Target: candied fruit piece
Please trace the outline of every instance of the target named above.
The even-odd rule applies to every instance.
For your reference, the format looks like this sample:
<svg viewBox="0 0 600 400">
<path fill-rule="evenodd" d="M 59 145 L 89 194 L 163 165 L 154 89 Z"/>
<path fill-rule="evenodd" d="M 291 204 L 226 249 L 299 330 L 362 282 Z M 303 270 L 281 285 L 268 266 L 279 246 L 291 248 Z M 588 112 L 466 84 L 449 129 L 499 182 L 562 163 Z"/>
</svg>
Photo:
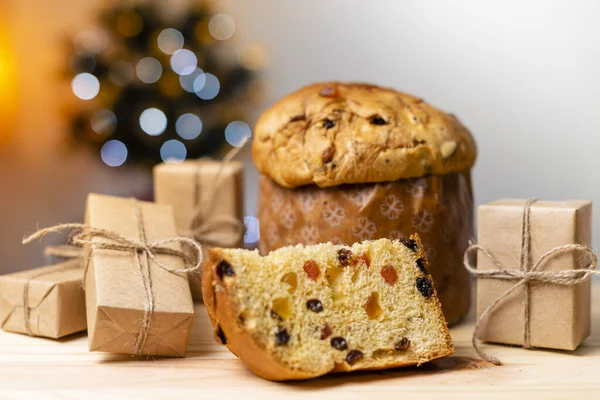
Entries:
<svg viewBox="0 0 600 400">
<path fill-rule="evenodd" d="M 306 306 L 310 311 L 317 313 L 322 312 L 324 309 L 321 301 L 317 299 L 311 299 L 307 301 Z"/>
<path fill-rule="evenodd" d="M 312 282 L 317 280 L 320 274 L 320 270 L 318 265 L 315 260 L 310 260 L 304 263 L 303 269 L 310 280 L 311 278 Z"/>
<path fill-rule="evenodd" d="M 388 265 L 383 267 L 381 271 L 381 275 L 386 283 L 391 286 L 395 285 L 398 279 L 398 276 L 396 271 L 394 267 L 390 265 Z"/>
<path fill-rule="evenodd" d="M 345 360 L 349 365 L 353 365 L 355 364 L 364 358 L 364 354 L 359 350 L 351 350 L 347 355 L 345 359 Z"/>
<path fill-rule="evenodd" d="M 332 333 L 331 327 L 326 323 L 321 330 L 321 334 L 320 339 L 323 340 L 327 339 Z"/>
<path fill-rule="evenodd" d="M 426 298 L 430 298 L 432 296 L 433 292 L 433 287 L 431 282 L 428 278 L 420 277 L 416 279 L 416 284 L 417 288 L 422 295 Z"/>
<path fill-rule="evenodd" d="M 280 328 L 276 334 L 275 335 L 275 340 L 277 345 L 286 345 L 290 340 L 290 336 L 286 328 Z"/>
<path fill-rule="evenodd" d="M 346 340 L 342 337 L 333 337 L 330 342 L 332 347 L 333 347 L 338 350 L 343 351 L 347 349 L 348 347 Z"/>
<path fill-rule="evenodd" d="M 337 255 L 338 253 L 338 259 L 341 265 L 345 267 L 349 265 L 352 258 L 352 254 L 351 250 L 343 248 L 338 250 Z"/>
<path fill-rule="evenodd" d="M 416 241 L 412 239 L 400 239 L 400 242 L 403 244 L 408 248 L 414 252 L 416 252 L 418 249 L 418 245 Z"/>
<path fill-rule="evenodd" d="M 398 351 L 406 351 L 410 346 L 410 341 L 408 338 L 404 337 L 401 340 L 395 343 L 395 349 Z"/>
<path fill-rule="evenodd" d="M 428 275 L 429 273 L 426 268 L 426 260 L 422 258 L 421 258 L 416 261 L 416 262 L 419 269 L 422 273 Z"/>
<path fill-rule="evenodd" d="M 217 268 L 217 273 L 220 279 L 222 280 L 224 276 L 225 275 L 231 277 L 235 275 L 234 269 L 233 268 L 230 263 L 225 260 L 222 260 L 218 263 Z"/>
</svg>

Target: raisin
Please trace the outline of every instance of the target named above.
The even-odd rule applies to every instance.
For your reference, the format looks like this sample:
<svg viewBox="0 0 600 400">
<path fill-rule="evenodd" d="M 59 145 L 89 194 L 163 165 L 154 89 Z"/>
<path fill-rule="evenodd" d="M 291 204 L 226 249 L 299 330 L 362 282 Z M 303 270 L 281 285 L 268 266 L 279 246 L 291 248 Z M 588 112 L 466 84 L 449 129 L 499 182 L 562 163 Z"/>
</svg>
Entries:
<svg viewBox="0 0 600 400">
<path fill-rule="evenodd" d="M 375 116 L 371 118 L 370 123 L 373 125 L 386 125 L 387 123 L 384 119 L 379 116 Z"/>
<path fill-rule="evenodd" d="M 217 273 L 220 279 L 222 280 L 224 275 L 226 275 L 230 277 L 234 276 L 235 274 L 233 267 L 226 260 L 222 260 L 218 263 L 217 268 Z"/>
<path fill-rule="evenodd" d="M 386 283 L 391 286 L 395 285 L 398 279 L 398 276 L 396 271 L 393 266 L 388 265 L 383 267 L 381 271 L 381 275 Z"/>
<path fill-rule="evenodd" d="M 286 328 L 280 328 L 276 334 L 275 335 L 275 340 L 277 345 L 286 345 L 290 340 L 290 336 Z"/>
<path fill-rule="evenodd" d="M 432 296 L 433 292 L 433 287 L 431 281 L 426 278 L 420 277 L 416 279 L 416 284 L 417 288 L 420 292 L 425 298 L 429 298 Z"/>
<path fill-rule="evenodd" d="M 408 248 L 414 252 L 416 252 L 418 249 L 418 245 L 416 241 L 412 239 L 400 239 L 400 242 L 403 244 Z"/>
<path fill-rule="evenodd" d="M 323 127 L 328 130 L 334 127 L 335 127 L 335 122 L 329 119 L 325 119 L 324 121 L 323 119 Z"/>
<path fill-rule="evenodd" d="M 321 330 L 321 334 L 320 339 L 323 340 L 327 339 L 332 333 L 331 327 L 326 323 L 324 327 Z"/>
<path fill-rule="evenodd" d="M 306 119 L 305 118 L 305 116 L 301 114 L 299 115 L 293 116 L 290 120 L 290 122 L 294 122 L 302 120 Z"/>
<path fill-rule="evenodd" d="M 329 163 L 333 158 L 335 150 L 333 147 L 329 147 L 323 151 L 322 156 L 322 161 L 325 165 L 325 163 Z"/>
<path fill-rule="evenodd" d="M 320 270 L 317 263 L 313 260 L 309 260 L 304 264 L 303 268 L 309 279 L 313 281 L 317 280 L 320 274 Z"/>
<path fill-rule="evenodd" d="M 333 347 L 338 350 L 343 351 L 347 349 L 348 347 L 346 340 L 342 337 L 333 337 L 330 342 L 332 347 Z"/>
<path fill-rule="evenodd" d="M 345 359 L 345 360 L 349 365 L 353 365 L 355 364 L 364 358 L 364 354 L 359 350 L 351 350 L 347 355 Z"/>
<path fill-rule="evenodd" d="M 316 313 L 322 312 L 324 309 L 322 304 L 320 300 L 316 299 L 311 299 L 307 301 L 306 305 L 307 309 Z"/>
<path fill-rule="evenodd" d="M 281 321 L 284 319 L 278 314 L 278 313 L 273 310 L 271 310 L 270 313 L 271 318 Z"/>
<path fill-rule="evenodd" d="M 352 257 L 352 253 L 350 249 L 341 248 L 343 249 L 339 249 L 337 253 L 340 264 L 345 267 L 349 265 Z"/>
<path fill-rule="evenodd" d="M 321 90 L 319 94 L 323 97 L 331 97 L 333 98 L 338 97 L 339 94 L 335 88 L 328 86 L 324 86 Z"/>
<path fill-rule="evenodd" d="M 226 345 L 227 343 L 227 339 L 223 331 L 220 325 L 219 327 L 218 325 L 216 333 L 217 336 L 220 340 L 223 345 Z"/>
<path fill-rule="evenodd" d="M 426 262 L 426 260 L 422 258 L 421 258 L 416 261 L 416 262 L 419 269 L 422 273 L 427 275 L 429 274 L 425 266 Z"/>
<path fill-rule="evenodd" d="M 401 340 L 395 343 L 395 349 L 398 351 L 406 351 L 410 346 L 410 341 L 408 338 L 404 337 Z"/>
</svg>

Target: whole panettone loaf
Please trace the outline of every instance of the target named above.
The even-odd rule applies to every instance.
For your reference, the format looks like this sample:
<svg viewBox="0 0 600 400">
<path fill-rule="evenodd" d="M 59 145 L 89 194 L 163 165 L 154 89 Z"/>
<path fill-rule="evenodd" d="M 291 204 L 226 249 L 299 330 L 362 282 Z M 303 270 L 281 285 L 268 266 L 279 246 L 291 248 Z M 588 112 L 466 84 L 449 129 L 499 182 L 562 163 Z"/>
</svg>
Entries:
<svg viewBox="0 0 600 400">
<path fill-rule="evenodd" d="M 355 244 L 351 247 L 325 244 L 281 248 L 262 258 L 257 252 L 238 249 L 213 249 L 205 266 L 203 281 L 204 300 L 215 331 L 215 339 L 224 344 L 258 375 L 268 380 L 286 380 L 311 378 L 331 372 L 387 368 L 419 364 L 451 354 L 454 348 L 427 266 L 427 261 L 418 237 L 402 241 L 383 239 Z"/>
<path fill-rule="evenodd" d="M 476 155 L 475 143 L 469 131 L 452 115 L 436 109 L 418 98 L 390 89 L 367 84 L 353 83 L 329 82 L 310 85 L 296 91 L 283 98 L 262 114 L 255 127 L 253 146 L 253 159 L 258 169 L 282 186 L 290 188 L 313 184 L 324 187 L 353 183 L 380 182 L 419 177 L 429 174 L 441 175 L 468 170 L 473 165 Z"/>
</svg>

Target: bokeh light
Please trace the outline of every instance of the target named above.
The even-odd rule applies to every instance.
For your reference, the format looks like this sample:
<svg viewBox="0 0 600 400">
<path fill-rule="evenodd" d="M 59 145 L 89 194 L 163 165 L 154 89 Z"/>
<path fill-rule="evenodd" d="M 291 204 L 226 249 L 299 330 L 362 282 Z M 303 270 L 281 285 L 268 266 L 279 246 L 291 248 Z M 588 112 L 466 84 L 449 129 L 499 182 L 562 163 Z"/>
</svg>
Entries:
<svg viewBox="0 0 600 400">
<path fill-rule="evenodd" d="M 172 28 L 165 29 L 158 35 L 157 42 L 159 49 L 166 54 L 172 55 L 178 50 L 182 49 L 184 42 L 184 38 L 180 31 L 176 29 Z"/>
<path fill-rule="evenodd" d="M 109 135 L 113 132 L 115 128 L 117 123 L 117 119 L 115 114 L 111 110 L 107 109 L 100 109 L 91 116 L 90 123 L 92 130 L 97 133 L 103 135 Z"/>
<path fill-rule="evenodd" d="M 190 74 L 180 76 L 179 79 L 181 87 L 188 93 L 195 93 L 197 90 L 195 90 L 196 80 L 203 86 L 206 79 L 205 75 L 203 70 L 197 67 L 196 70 Z M 200 87 L 198 90 L 202 88 Z"/>
<path fill-rule="evenodd" d="M 107 32 L 103 29 L 98 27 L 94 27 L 79 33 L 74 39 L 74 47 L 77 52 L 82 52 L 96 54 L 106 49 L 109 42 L 109 38 Z"/>
<path fill-rule="evenodd" d="M 209 24 L 209 32 L 215 39 L 220 40 L 226 40 L 232 37 L 235 31 L 235 22 L 230 16 L 226 14 L 221 13 L 215 15 L 210 19 Z"/>
<path fill-rule="evenodd" d="M 140 116 L 139 120 L 140 126 L 144 132 L 151 136 L 157 136 L 163 133 L 167 126 L 167 118 L 163 111 L 156 108 L 150 108 L 143 111 Z"/>
<path fill-rule="evenodd" d="M 244 242 L 248 244 L 252 244 L 258 242 L 260 239 L 260 234 L 259 221 L 257 217 L 251 216 L 244 216 L 244 224 L 246 227 L 246 231 L 244 237 Z"/>
<path fill-rule="evenodd" d="M 185 49 L 182 49 L 175 52 L 172 56 L 170 61 L 173 71 L 180 75 L 188 75 L 192 73 L 196 70 L 198 60 L 197 59 L 196 55 L 189 50 Z"/>
<path fill-rule="evenodd" d="M 162 74 L 162 67 L 160 63 L 157 59 L 150 57 L 145 57 L 140 60 L 137 64 L 136 69 L 136 73 L 138 77 L 142 82 L 147 83 L 153 83 L 159 80 Z"/>
<path fill-rule="evenodd" d="M 109 72 L 109 78 L 112 83 L 118 86 L 122 87 L 127 85 L 131 83 L 135 75 L 134 67 L 128 62 L 124 60 L 117 60 L 110 65 Z"/>
<path fill-rule="evenodd" d="M 103 162 L 109 166 L 113 167 L 117 167 L 121 165 L 126 161 L 128 154 L 127 148 L 124 143 L 118 140 L 109 140 L 102 146 L 101 151 L 101 158 Z"/>
<path fill-rule="evenodd" d="M 200 118 L 196 115 L 191 113 L 182 114 L 177 120 L 175 128 L 178 135 L 182 138 L 188 140 L 192 140 L 196 138 L 201 134 L 202 128 L 202 122 Z"/>
<path fill-rule="evenodd" d="M 251 129 L 248 124 L 242 121 L 233 121 L 226 127 L 225 132 L 225 137 L 228 143 L 235 147 L 241 147 L 251 136 Z"/>
<path fill-rule="evenodd" d="M 186 158 L 187 152 L 185 145 L 181 142 L 177 140 L 172 139 L 167 141 L 162 144 L 160 151 L 161 159 L 167 163 L 173 163 L 178 164 L 183 162 Z"/>
<path fill-rule="evenodd" d="M 204 100 L 209 100 L 214 99 L 218 95 L 220 88 L 220 83 L 218 79 L 215 75 L 209 73 L 205 73 L 204 84 L 201 89 L 195 92 L 198 97 Z M 196 88 L 196 83 L 194 83 L 194 87 Z"/>
<path fill-rule="evenodd" d="M 99 80 L 93 75 L 89 73 L 81 73 L 74 77 L 71 84 L 73 93 L 78 97 L 83 100 L 89 100 L 94 98 L 99 93 L 100 85 Z"/>
</svg>

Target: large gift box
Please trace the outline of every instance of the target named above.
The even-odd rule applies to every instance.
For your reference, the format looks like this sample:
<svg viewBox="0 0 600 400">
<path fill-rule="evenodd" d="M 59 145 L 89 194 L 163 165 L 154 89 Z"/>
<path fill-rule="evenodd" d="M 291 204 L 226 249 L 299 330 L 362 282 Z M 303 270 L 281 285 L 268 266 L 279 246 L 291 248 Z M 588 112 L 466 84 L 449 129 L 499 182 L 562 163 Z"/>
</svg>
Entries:
<svg viewBox="0 0 600 400">
<path fill-rule="evenodd" d="M 241 247 L 243 243 L 243 214 L 242 163 L 237 161 L 224 162 L 204 158 L 196 160 L 187 160 L 180 164 L 164 163 L 158 165 L 153 169 L 154 181 L 154 195 L 156 203 L 173 205 L 178 233 L 183 236 L 191 236 L 203 245 L 206 260 L 208 247 Z M 190 273 L 189 277 L 193 298 L 199 302 L 201 298 L 201 273 Z"/>
<path fill-rule="evenodd" d="M 174 269 L 183 269 L 185 260 L 180 256 L 152 250 L 154 252 L 127 249 L 122 240 L 114 240 L 109 237 L 117 233 L 130 242 L 149 245 L 178 236 L 171 206 L 138 201 L 129 199 L 90 194 L 87 201 L 86 224 L 94 232 L 107 229 L 108 235 L 93 234 L 85 250 L 88 257 L 88 268 L 85 278 L 89 341 L 89 350 L 141 355 L 184 356 L 193 322 L 194 309 L 187 274 L 171 272 L 161 267 L 157 262 Z M 160 246 L 181 252 L 179 243 L 169 242 Z M 108 248 L 113 243 L 116 248 Z"/>
<path fill-rule="evenodd" d="M 481 273 L 499 269 L 516 274 L 526 272 L 544 274 L 545 283 L 534 276 L 528 283 L 519 279 L 497 279 L 492 276 L 485 279 L 478 279 L 477 298 L 477 311 L 479 316 L 503 295 L 503 297 L 480 322 L 478 339 L 489 342 L 568 350 L 574 350 L 590 333 L 590 278 L 583 279 L 580 283 L 572 285 L 557 281 L 558 275 L 551 272 L 583 269 L 590 264 L 590 257 L 568 245 L 579 244 L 579 250 L 591 244 L 591 226 L 592 204 L 587 201 L 565 201 L 561 202 L 514 200 L 500 200 L 480 206 L 478 210 L 478 237 L 477 270 Z M 519 286 L 509 293 L 505 293 L 520 282 Z"/>
<path fill-rule="evenodd" d="M 82 286 L 82 281 L 84 269 L 82 259 L 75 259 L 53 265 L 6 275 L 0 277 L 0 326 L 7 331 L 51 338 L 60 338 L 86 329 L 86 321 L 85 298 Z"/>
</svg>

